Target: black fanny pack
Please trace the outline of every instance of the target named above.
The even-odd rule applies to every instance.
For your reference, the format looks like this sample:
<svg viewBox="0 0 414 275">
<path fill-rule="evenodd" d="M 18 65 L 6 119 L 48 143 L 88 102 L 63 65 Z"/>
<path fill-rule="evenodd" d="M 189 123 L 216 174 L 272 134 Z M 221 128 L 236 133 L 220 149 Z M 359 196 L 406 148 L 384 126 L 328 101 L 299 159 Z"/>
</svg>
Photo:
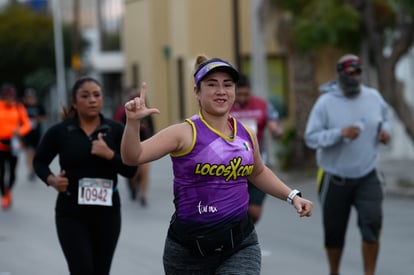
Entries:
<svg viewBox="0 0 414 275">
<path fill-rule="evenodd" d="M 207 234 L 190 237 L 186 233 L 184 226 L 181 223 L 174 219 L 170 225 L 168 232 L 168 236 L 173 240 L 188 248 L 190 248 L 195 255 L 203 257 L 214 255 L 219 255 L 239 248 L 244 238 L 250 234 L 254 227 L 250 218 L 247 214 L 243 219 L 235 224 L 233 224 L 222 229 L 219 229 Z"/>
</svg>

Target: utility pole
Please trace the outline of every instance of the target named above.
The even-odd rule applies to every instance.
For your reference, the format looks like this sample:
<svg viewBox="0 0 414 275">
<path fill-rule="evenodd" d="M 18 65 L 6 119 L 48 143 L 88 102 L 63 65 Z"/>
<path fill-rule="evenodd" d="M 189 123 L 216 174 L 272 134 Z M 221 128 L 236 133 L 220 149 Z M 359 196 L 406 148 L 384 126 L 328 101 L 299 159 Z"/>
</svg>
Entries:
<svg viewBox="0 0 414 275">
<path fill-rule="evenodd" d="M 60 0 L 52 0 L 53 20 L 54 39 L 55 55 L 56 70 L 57 74 L 56 76 L 57 88 L 57 104 L 53 105 L 59 109 L 61 105 L 66 106 L 67 104 L 67 96 L 65 76 L 65 70 L 63 54 L 64 53 L 62 33 L 62 21 Z"/>
<path fill-rule="evenodd" d="M 250 0 L 251 20 L 251 50 L 252 48 L 251 57 L 251 75 L 252 89 L 255 94 L 266 99 L 268 98 L 267 65 L 266 58 L 267 60 L 267 55 L 265 50 L 264 41 L 263 29 L 260 22 L 259 11 L 263 0 Z"/>
<path fill-rule="evenodd" d="M 80 44 L 79 33 L 80 35 L 79 26 L 80 19 L 79 16 L 79 0 L 74 0 L 73 4 L 73 23 L 72 44 L 72 67 L 74 74 L 74 75 L 76 79 L 79 75 L 82 64 L 81 65 L 80 50 L 79 42 Z"/>
<path fill-rule="evenodd" d="M 240 41 L 239 12 L 239 0 L 233 0 L 232 4 L 233 22 L 233 28 L 234 58 L 235 65 L 238 70 L 241 70 L 241 66 L 240 47 Z"/>
</svg>

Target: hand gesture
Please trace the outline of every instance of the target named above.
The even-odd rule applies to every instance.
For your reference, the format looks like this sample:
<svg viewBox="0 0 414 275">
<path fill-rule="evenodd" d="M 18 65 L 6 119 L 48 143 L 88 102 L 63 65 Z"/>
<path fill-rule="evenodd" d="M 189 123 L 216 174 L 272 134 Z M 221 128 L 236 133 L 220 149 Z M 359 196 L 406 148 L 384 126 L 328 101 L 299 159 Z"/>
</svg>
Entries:
<svg viewBox="0 0 414 275">
<path fill-rule="evenodd" d="M 293 199 L 293 204 L 298 213 L 300 217 L 305 217 L 303 216 L 309 217 L 312 215 L 313 203 L 310 201 L 306 199 L 302 198 L 298 196 L 295 196 Z"/>
<path fill-rule="evenodd" d="M 142 118 L 152 114 L 159 114 L 160 112 L 158 109 L 154 108 L 147 108 L 145 101 L 146 89 L 146 83 L 144 82 L 141 87 L 141 89 L 140 96 L 138 96 L 133 99 L 128 101 L 125 105 L 125 110 L 127 118 L 127 119 L 138 120 L 142 119 Z"/>
<path fill-rule="evenodd" d="M 103 134 L 98 132 L 97 139 L 92 141 L 92 143 L 91 154 L 104 158 L 109 159 L 107 160 L 112 159 L 112 158 L 114 154 L 113 150 L 110 149 L 107 145 L 103 138 Z"/>
</svg>

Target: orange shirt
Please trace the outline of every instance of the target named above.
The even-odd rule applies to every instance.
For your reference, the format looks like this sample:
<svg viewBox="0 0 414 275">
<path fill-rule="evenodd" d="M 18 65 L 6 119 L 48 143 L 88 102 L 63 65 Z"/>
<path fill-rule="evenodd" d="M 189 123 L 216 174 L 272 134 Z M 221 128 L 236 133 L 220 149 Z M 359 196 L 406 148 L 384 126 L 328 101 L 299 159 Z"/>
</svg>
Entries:
<svg viewBox="0 0 414 275">
<path fill-rule="evenodd" d="M 16 132 L 19 136 L 23 136 L 28 134 L 31 129 L 30 121 L 25 108 L 23 104 L 14 102 L 10 104 L 4 100 L 0 100 L 0 140 L 10 140 Z M 5 148 L 0 143 L 0 150 L 7 150 L 8 146 Z"/>
</svg>

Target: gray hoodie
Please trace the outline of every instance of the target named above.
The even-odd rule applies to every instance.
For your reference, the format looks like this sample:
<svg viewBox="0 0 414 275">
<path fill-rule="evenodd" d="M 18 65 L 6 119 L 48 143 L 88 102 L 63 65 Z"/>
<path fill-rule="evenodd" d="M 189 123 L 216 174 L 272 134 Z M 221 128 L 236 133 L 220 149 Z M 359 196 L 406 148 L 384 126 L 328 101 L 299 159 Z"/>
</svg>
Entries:
<svg viewBox="0 0 414 275">
<path fill-rule="evenodd" d="M 365 175 L 371 171 L 376 167 L 377 154 L 378 134 L 380 129 L 387 131 L 390 135 L 389 116 L 389 106 L 377 90 L 366 86 L 362 85 L 360 94 L 352 98 L 345 97 L 336 82 L 328 82 L 320 87 L 321 94 L 313 107 L 308 120 L 305 133 L 305 143 L 311 148 L 317 150 L 317 165 L 329 173 L 348 178 L 358 178 Z M 341 136 L 341 128 L 357 124 L 361 129 L 359 136 L 353 140 L 346 139 Z"/>
</svg>

